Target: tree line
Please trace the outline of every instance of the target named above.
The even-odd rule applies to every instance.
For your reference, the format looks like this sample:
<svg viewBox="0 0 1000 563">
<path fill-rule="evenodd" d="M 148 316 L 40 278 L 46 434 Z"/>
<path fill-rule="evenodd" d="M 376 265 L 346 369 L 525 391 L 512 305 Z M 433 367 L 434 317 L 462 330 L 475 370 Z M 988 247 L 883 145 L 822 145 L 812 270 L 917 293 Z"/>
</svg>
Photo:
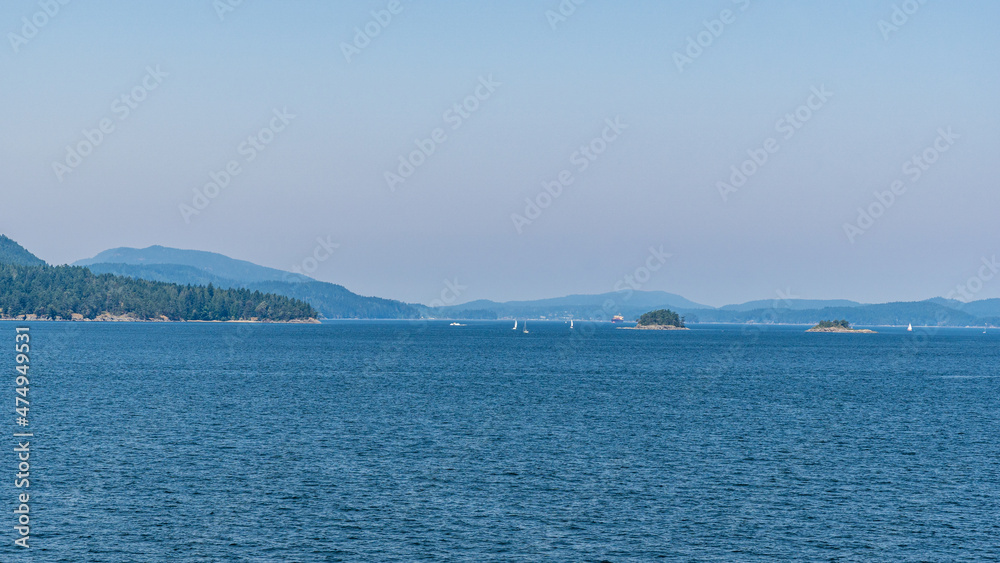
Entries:
<svg viewBox="0 0 1000 563">
<path fill-rule="evenodd" d="M 846 320 L 842 319 L 843 320 L 822 320 L 815 326 L 818 328 L 837 328 L 850 329 L 850 323 Z"/>
<path fill-rule="evenodd" d="M 74 313 L 92 320 L 105 312 L 114 315 L 131 315 L 140 320 L 165 318 L 176 321 L 219 321 L 240 320 L 285 321 L 319 317 L 315 309 L 303 301 L 273 294 L 245 289 L 219 289 L 211 285 L 205 286 L 182 285 L 121 277 L 108 274 L 96 275 L 86 268 L 71 266 L 28 266 L 12 264 L 0 264 L 0 316 L 8 318 L 31 314 L 50 319 L 70 319 Z"/>
<path fill-rule="evenodd" d="M 669 309 L 660 309 L 642 314 L 637 321 L 639 326 L 659 325 L 666 326 L 672 326 L 684 328 L 684 318 L 677 313 Z"/>
</svg>

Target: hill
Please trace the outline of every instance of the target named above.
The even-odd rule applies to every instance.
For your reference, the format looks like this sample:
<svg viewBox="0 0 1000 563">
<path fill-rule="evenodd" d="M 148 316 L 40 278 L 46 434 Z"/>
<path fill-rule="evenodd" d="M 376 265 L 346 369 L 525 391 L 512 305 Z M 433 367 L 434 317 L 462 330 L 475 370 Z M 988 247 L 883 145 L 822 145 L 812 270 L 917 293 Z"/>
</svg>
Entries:
<svg viewBox="0 0 1000 563">
<path fill-rule="evenodd" d="M 187 266 L 175 264 L 160 264 L 138 265 L 119 263 L 98 263 L 84 266 L 96 274 L 111 274 L 119 276 L 184 285 L 205 285 L 212 284 L 216 287 L 227 288 L 238 286 L 231 280 L 216 276 L 192 266 Z"/>
<path fill-rule="evenodd" d="M 10 264 L 32 266 L 41 266 L 46 265 L 46 262 L 37 257 L 17 243 L 4 235 L 0 235 L 0 264 Z"/>
<path fill-rule="evenodd" d="M 928 301 L 939 303 L 954 310 L 964 312 L 981 318 L 1000 317 L 1000 298 L 985 299 L 976 301 L 972 301 L 967 303 L 955 300 L 948 300 L 941 298 L 936 298 Z"/>
<path fill-rule="evenodd" d="M 233 280 L 242 283 L 250 283 L 268 281 L 314 281 L 309 277 L 259 265 L 246 261 L 231 258 L 222 254 L 205 251 L 177 249 L 155 245 L 142 249 L 122 247 L 104 251 L 92 258 L 80 260 L 72 264 L 76 266 L 89 266 L 100 263 L 111 264 L 144 265 L 174 265 L 187 266 L 183 274 L 191 274 L 191 267 L 219 279 Z M 161 272 L 167 275 L 172 269 L 162 269 Z"/>
<path fill-rule="evenodd" d="M 9 238 L 0 235 L 0 318 L 91 319 L 107 317 L 134 320 L 188 320 L 211 321 L 249 320 L 272 321 L 297 321 L 314 320 L 319 314 L 305 302 L 283 296 L 244 289 L 220 289 L 213 286 L 193 286 L 134 279 L 107 274 L 98 275 L 83 267 L 71 266 L 49 266 Z"/>
<path fill-rule="evenodd" d="M 98 276 L 83 267 L 63 266 L 27 266 L 3 263 L 0 267 L 0 318 L 10 319 L 33 315 L 38 318 L 52 320 L 77 318 L 90 319 L 106 316 L 118 317 L 131 320 L 218 321 L 247 320 L 272 321 L 309 320 L 318 314 L 307 303 L 281 296 L 242 289 L 217 289 L 213 287 L 192 287 L 119 277 L 107 274 Z"/>
<path fill-rule="evenodd" d="M 95 273 L 107 273 L 145 280 L 196 285 L 212 284 L 221 288 L 240 288 L 271 293 L 305 301 L 311 305 L 325 318 L 363 318 L 396 319 L 419 318 L 422 312 L 416 307 L 399 301 L 358 295 L 337 284 L 319 281 L 302 275 L 266 267 L 213 252 L 177 249 L 160 246 L 152 246 L 144 249 L 118 248 L 105 251 L 92 258 L 78 261 L 73 265 L 85 266 Z"/>
<path fill-rule="evenodd" d="M 340 285 L 314 280 L 300 283 L 271 281 L 249 284 L 245 287 L 250 289 L 274 293 L 298 299 L 310 304 L 320 311 L 322 316 L 329 319 L 339 318 L 374 319 L 414 319 L 422 317 L 417 307 L 395 300 L 357 295 Z"/>
</svg>

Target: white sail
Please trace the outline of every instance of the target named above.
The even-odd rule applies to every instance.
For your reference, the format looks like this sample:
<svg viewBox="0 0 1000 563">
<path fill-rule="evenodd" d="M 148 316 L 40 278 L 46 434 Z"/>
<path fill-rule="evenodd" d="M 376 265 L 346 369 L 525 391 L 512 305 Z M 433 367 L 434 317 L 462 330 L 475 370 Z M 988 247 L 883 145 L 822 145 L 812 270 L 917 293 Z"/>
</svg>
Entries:
<svg viewBox="0 0 1000 563">
<path fill-rule="evenodd" d="M 912 325 L 911 323 L 909 324 L 908 325 L 907 331 L 911 331 L 913 330 Z"/>
<path fill-rule="evenodd" d="M 513 330 L 517 330 L 517 321 L 516 319 L 514 325 Z"/>
</svg>

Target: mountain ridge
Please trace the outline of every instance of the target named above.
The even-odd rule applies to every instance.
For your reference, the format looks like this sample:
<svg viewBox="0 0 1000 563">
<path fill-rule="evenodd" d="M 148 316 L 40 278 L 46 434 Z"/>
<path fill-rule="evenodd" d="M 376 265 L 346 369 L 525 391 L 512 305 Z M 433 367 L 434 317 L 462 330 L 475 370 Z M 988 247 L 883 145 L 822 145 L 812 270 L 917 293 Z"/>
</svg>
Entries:
<svg viewBox="0 0 1000 563">
<path fill-rule="evenodd" d="M 280 295 L 304 301 L 315 307 L 324 318 L 373 318 L 396 319 L 420 318 L 420 308 L 396 300 L 364 296 L 351 292 L 342 285 L 325 282 L 300 274 L 270 268 L 210 251 L 179 249 L 155 245 L 144 248 L 119 247 L 104 251 L 91 258 L 75 261 L 74 265 L 84 266 L 97 273 L 108 273 L 139 279 L 191 285 L 206 285 L 210 283 L 219 288 L 242 288 Z"/>
<path fill-rule="evenodd" d="M 756 300 L 714 307 L 694 302 L 679 295 L 662 291 L 627 290 L 597 294 L 573 294 L 560 297 L 500 302 L 485 298 L 439 308 L 356 294 L 339 285 L 233 258 L 214 252 L 177 249 L 155 245 L 142 249 L 122 247 L 107 250 L 92 258 L 76 261 L 74 265 L 85 265 L 97 273 L 108 273 L 141 279 L 225 288 L 243 288 L 282 295 L 311 303 L 325 318 L 397 318 L 488 319 L 503 318 L 607 320 L 617 313 L 631 320 L 652 309 L 669 308 L 687 316 L 688 322 L 764 323 L 812 324 L 826 318 L 849 318 L 853 324 L 983 326 L 1000 325 L 1000 299 L 986 299 L 967 303 L 938 297 L 921 301 L 868 304 L 842 299 L 788 299 Z M 7 249 L 24 260 L 39 259 L 8 239 Z"/>
<path fill-rule="evenodd" d="M 76 261 L 71 265 L 80 266 L 88 266 L 100 263 L 138 265 L 158 265 L 175 264 L 198 268 L 221 278 L 251 282 L 266 281 L 317 281 L 306 276 L 272 268 L 209 251 L 182 249 L 153 245 L 145 248 L 119 247 L 106 250 L 91 258 Z"/>
<path fill-rule="evenodd" d="M 587 296 L 593 301 L 606 300 L 598 306 L 582 306 L 563 303 L 552 305 L 559 298 L 534 301 L 514 301 L 499 303 L 488 300 L 479 300 L 427 310 L 427 314 L 441 318 L 476 318 L 581 319 L 609 320 L 613 314 L 621 314 L 628 321 L 634 321 L 640 315 L 653 309 L 668 308 L 683 314 L 690 323 L 814 324 L 824 319 L 847 318 L 854 324 L 867 325 L 906 325 L 910 323 L 922 326 L 1000 326 L 1000 299 L 989 299 L 964 303 L 959 301 L 936 298 L 920 301 L 865 304 L 847 300 L 811 300 L 799 299 L 750 301 L 742 304 L 697 308 L 679 306 L 663 296 L 674 295 L 663 292 L 636 292 L 609 293 Z M 640 295 L 640 300 L 630 301 L 636 295 Z"/>
</svg>

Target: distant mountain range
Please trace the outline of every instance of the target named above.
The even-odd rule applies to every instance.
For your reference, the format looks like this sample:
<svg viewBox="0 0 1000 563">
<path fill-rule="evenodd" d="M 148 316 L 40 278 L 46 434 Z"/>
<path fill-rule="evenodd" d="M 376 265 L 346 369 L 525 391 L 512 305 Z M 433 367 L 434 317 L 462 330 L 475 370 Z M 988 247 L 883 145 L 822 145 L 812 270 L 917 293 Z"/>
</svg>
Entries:
<svg viewBox="0 0 1000 563">
<path fill-rule="evenodd" d="M 804 299 L 760 300 L 716 307 L 701 304 L 669 292 L 629 290 L 589 295 L 575 295 L 535 300 L 501 302 L 482 300 L 435 308 L 388 299 L 358 295 L 337 284 L 319 281 L 306 276 L 262 266 L 216 253 L 152 246 L 144 249 L 115 248 L 74 264 L 86 267 L 98 274 L 106 273 L 144 280 L 221 288 L 243 288 L 302 300 L 311 305 L 325 318 L 415 319 L 420 318 L 458 319 L 496 319 L 500 318 L 606 320 L 619 313 L 629 322 L 654 309 L 671 309 L 685 316 L 688 323 L 761 323 L 814 324 L 821 320 L 846 319 L 856 325 L 978 326 L 1000 326 L 1000 299 L 988 299 L 965 303 L 940 297 L 916 302 L 866 304 L 848 300 L 812 300 Z M 0 237 L 0 262 L 35 265 L 43 262 L 8 238 Z"/>
<path fill-rule="evenodd" d="M 500 303 L 488 300 L 479 300 L 456 305 L 426 310 L 427 315 L 442 317 L 471 318 L 512 318 L 510 317 L 561 319 L 605 319 L 610 320 L 613 315 L 620 314 L 630 319 L 656 308 L 670 308 L 676 310 L 689 310 L 712 309 L 708 306 L 696 303 L 676 294 L 659 291 L 633 291 L 617 292 L 592 295 L 577 295 L 528 301 L 513 301 Z"/>
<path fill-rule="evenodd" d="M 483 300 L 429 310 L 426 314 L 440 318 L 487 319 L 492 318 L 565 319 L 610 319 L 613 314 L 621 314 L 627 321 L 635 321 L 642 313 L 661 308 L 671 309 L 684 315 L 687 323 L 751 323 L 814 324 L 821 320 L 846 319 L 857 325 L 906 325 L 910 323 L 921 326 L 1000 326 L 1000 299 L 989 299 L 967 303 L 939 298 L 916 302 L 902 302 L 879 304 L 864 304 L 847 300 L 806 300 L 802 299 L 760 300 L 714 308 L 696 303 L 674 294 L 657 291 L 630 291 L 588 295 L 574 295 L 561 298 L 499 303 Z"/>
<path fill-rule="evenodd" d="M 900 302 L 880 304 L 866 304 L 845 300 L 761 300 L 715 308 L 695 303 L 673 294 L 655 291 L 634 291 L 593 295 L 576 295 L 563 298 L 499 303 L 483 300 L 431 310 L 430 314 L 442 318 L 455 318 L 608 319 L 614 314 L 621 314 L 628 321 L 635 321 L 642 313 L 661 308 L 671 309 L 685 316 L 687 323 L 751 323 L 814 324 L 821 320 L 846 319 L 857 325 L 906 325 L 911 323 L 918 326 L 1000 326 L 1000 299 L 988 299 L 967 303 L 939 298 L 916 302 Z"/>
<path fill-rule="evenodd" d="M 320 281 L 302 275 L 266 267 L 212 252 L 176 249 L 160 246 L 152 246 L 144 249 L 117 248 L 104 251 L 92 258 L 76 261 L 74 265 L 85 266 L 95 273 L 108 273 L 133 278 L 189 285 L 211 285 L 221 288 L 244 288 L 298 299 L 310 304 L 325 318 L 381 318 L 392 319 L 421 317 L 421 308 L 398 301 L 357 295 L 340 285 Z"/>
</svg>

